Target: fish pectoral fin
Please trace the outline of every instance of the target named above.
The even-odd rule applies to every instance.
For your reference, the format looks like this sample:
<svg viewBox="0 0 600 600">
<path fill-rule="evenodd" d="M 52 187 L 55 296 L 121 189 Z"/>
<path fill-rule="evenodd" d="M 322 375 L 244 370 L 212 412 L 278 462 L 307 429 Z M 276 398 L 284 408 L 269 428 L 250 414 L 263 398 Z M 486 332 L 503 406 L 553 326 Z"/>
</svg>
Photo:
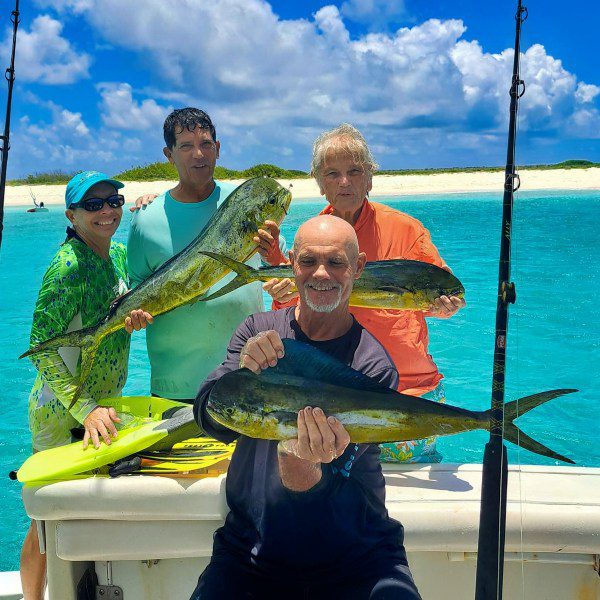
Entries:
<svg viewBox="0 0 600 600">
<path fill-rule="evenodd" d="M 296 426 L 297 422 L 297 414 L 289 411 L 282 410 L 280 411 L 274 411 L 267 414 L 266 418 L 274 419 L 283 425 L 291 425 Z"/>
<path fill-rule="evenodd" d="M 250 276 L 257 270 L 241 262 L 226 256 L 213 252 L 200 250 L 199 253 L 219 262 L 231 270 L 241 275 L 243 274 Z"/>
<path fill-rule="evenodd" d="M 68 410 L 71 410 L 81 395 L 85 383 L 91 372 L 99 345 L 99 340 L 94 340 L 94 343 L 87 349 L 82 346 L 81 353 L 81 361 L 79 377 L 79 383 L 72 397 Z"/>
<path fill-rule="evenodd" d="M 225 295 L 249 283 L 243 276 L 239 275 L 228 283 L 208 296 L 198 297 L 193 301 L 199 301 L 204 302 L 216 299 Z"/>
</svg>

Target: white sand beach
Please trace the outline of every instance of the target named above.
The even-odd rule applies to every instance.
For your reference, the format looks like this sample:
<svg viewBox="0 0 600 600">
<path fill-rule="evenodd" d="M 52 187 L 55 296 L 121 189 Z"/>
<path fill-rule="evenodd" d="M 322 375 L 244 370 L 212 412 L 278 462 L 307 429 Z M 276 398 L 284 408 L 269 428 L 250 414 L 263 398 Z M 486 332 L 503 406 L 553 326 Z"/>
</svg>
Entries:
<svg viewBox="0 0 600 600">
<path fill-rule="evenodd" d="M 482 172 L 448 173 L 420 175 L 375 175 L 371 197 L 428 194 L 447 194 L 477 192 L 503 192 L 504 172 Z M 595 167 L 584 169 L 526 170 L 521 171 L 521 190 L 600 190 L 600 168 Z M 6 186 L 5 206 L 32 206 L 30 189 L 38 202 L 42 201 L 48 205 L 59 205 L 64 203 L 65 185 L 42 185 L 28 186 Z M 175 185 L 174 181 L 156 181 L 152 182 L 127 182 L 124 189 L 127 202 L 131 203 L 139 196 L 146 193 L 161 193 Z M 281 184 L 287 187 L 291 185 L 294 200 L 298 201 L 320 197 L 318 187 L 313 179 L 279 180 Z M 243 180 L 235 180 L 231 182 L 238 185 Z"/>
</svg>

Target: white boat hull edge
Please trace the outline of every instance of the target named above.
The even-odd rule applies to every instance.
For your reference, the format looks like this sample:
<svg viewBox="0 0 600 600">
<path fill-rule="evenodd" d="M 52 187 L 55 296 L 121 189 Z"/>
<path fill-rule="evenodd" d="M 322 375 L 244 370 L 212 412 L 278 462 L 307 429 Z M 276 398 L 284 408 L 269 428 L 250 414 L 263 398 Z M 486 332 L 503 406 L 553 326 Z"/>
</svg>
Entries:
<svg viewBox="0 0 600 600">
<path fill-rule="evenodd" d="M 99 584 L 119 586 L 126 600 L 176 598 L 188 598 L 211 554 L 213 531 L 222 524 L 226 511 L 224 487 L 225 476 L 201 480 L 137 477 L 62 482 L 24 490 L 24 502 L 29 515 L 44 522 L 48 564 L 49 600 L 75 600 L 77 584 L 86 568 L 94 564 Z M 504 589 L 505 599 L 544 600 L 600 600 L 600 577 L 598 571 L 600 548 L 600 469 L 528 466 L 509 468 Z M 424 600 L 465 600 L 474 596 L 481 465 L 384 465 L 388 511 L 403 523 L 410 566 Z"/>
</svg>

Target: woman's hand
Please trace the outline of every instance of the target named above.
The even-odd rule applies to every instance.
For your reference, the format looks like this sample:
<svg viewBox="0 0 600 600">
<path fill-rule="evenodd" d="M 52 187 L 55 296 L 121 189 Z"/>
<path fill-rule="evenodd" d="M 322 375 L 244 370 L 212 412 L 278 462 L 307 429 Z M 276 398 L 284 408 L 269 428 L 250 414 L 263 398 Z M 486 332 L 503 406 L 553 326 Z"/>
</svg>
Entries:
<svg viewBox="0 0 600 600">
<path fill-rule="evenodd" d="M 121 419 L 117 415 L 116 410 L 112 407 L 109 408 L 98 406 L 90 412 L 83 422 L 85 430 L 83 441 L 83 449 L 87 448 L 91 438 L 93 444 L 96 449 L 100 447 L 100 441 L 99 437 L 100 435 L 107 445 L 111 445 L 111 438 L 116 439 L 118 434 L 114 423 L 120 423 Z"/>
</svg>

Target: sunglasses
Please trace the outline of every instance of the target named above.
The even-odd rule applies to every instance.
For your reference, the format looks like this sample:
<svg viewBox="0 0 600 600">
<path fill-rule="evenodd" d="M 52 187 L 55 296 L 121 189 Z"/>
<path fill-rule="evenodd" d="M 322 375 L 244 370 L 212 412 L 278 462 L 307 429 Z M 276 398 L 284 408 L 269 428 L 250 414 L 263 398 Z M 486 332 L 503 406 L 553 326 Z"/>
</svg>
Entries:
<svg viewBox="0 0 600 600">
<path fill-rule="evenodd" d="M 125 201 L 124 196 L 120 194 L 115 194 L 105 199 L 101 198 L 89 198 L 76 203 L 71 204 L 69 208 L 82 208 L 89 212 L 95 212 L 101 210 L 106 202 L 111 208 L 118 208 L 123 206 Z"/>
</svg>

